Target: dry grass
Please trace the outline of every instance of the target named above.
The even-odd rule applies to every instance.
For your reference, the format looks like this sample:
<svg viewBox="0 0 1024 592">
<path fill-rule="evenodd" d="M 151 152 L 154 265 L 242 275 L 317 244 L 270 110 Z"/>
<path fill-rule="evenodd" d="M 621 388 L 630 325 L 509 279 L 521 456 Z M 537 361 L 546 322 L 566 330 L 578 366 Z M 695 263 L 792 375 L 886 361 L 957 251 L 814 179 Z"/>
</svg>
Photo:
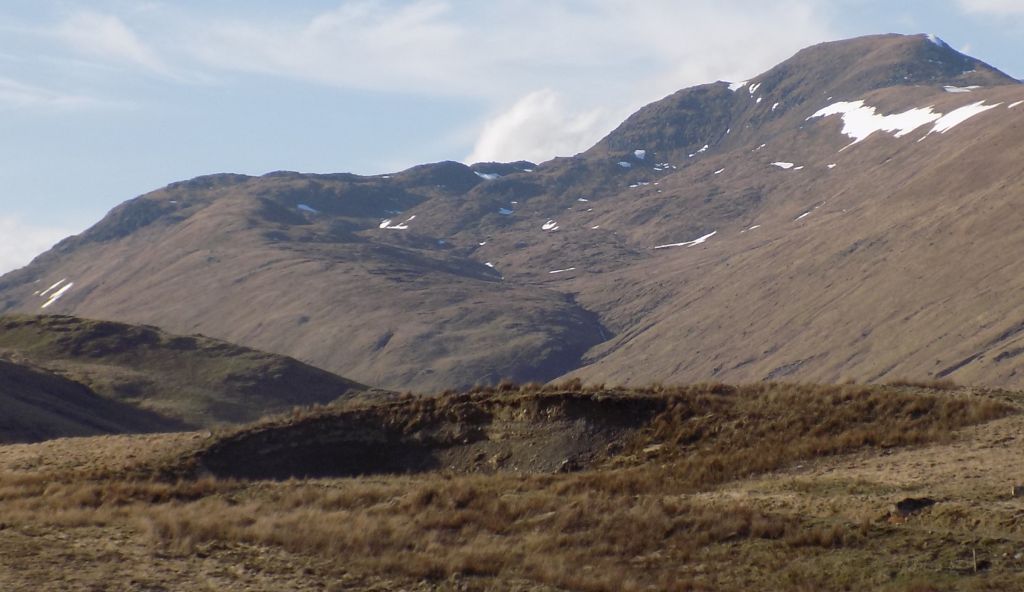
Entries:
<svg viewBox="0 0 1024 592">
<path fill-rule="evenodd" d="M 697 498 L 690 495 L 728 481 L 796 462 L 869 447 L 889 447 L 945 440 L 955 428 L 1005 415 L 1013 409 L 990 399 L 943 392 L 919 393 L 904 389 L 854 386 L 830 387 L 764 384 L 740 388 L 712 385 L 629 393 L 565 385 L 524 389 L 507 385 L 432 400 L 408 399 L 381 410 L 409 430 L 436 423 L 439 416 L 479 418 L 494 400 L 553 404 L 564 400 L 638 398 L 657 406 L 619 452 L 591 470 L 573 474 L 521 474 L 463 475 L 432 472 L 419 475 L 312 481 L 252 482 L 207 479 L 170 481 L 32 474 L 0 474 L 0 523 L 22 527 L 46 524 L 63 528 L 119 525 L 132 529 L 159 554 L 188 558 L 212 545 L 261 545 L 344 566 L 344 570 L 440 582 L 456 576 L 480 582 L 480 588 L 506 588 L 511 581 L 580 591 L 738 589 L 769 585 L 777 589 L 859 589 L 881 587 L 890 577 L 872 567 L 878 544 L 898 532 L 882 524 L 807 517 L 755 508 L 740 500 Z M 288 425 L 328 417 L 338 410 L 320 409 L 262 425 Z M 852 561 L 849 566 L 816 572 L 810 566 L 836 552 Z M 477 404 L 477 413 L 467 415 L 461 405 Z"/>
<path fill-rule="evenodd" d="M 919 388 L 935 390 L 955 390 L 958 385 L 951 379 L 939 379 L 913 380 L 905 378 L 897 378 L 886 382 L 887 386 L 900 387 Z"/>
</svg>

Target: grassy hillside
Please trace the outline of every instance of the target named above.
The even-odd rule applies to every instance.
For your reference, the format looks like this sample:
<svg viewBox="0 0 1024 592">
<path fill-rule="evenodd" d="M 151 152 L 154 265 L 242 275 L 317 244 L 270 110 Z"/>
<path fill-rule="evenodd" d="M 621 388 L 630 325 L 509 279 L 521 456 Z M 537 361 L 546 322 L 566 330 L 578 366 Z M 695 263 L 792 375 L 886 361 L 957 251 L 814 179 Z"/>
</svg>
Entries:
<svg viewBox="0 0 1024 592">
<path fill-rule="evenodd" d="M 278 413 L 299 405 L 326 403 L 367 390 L 364 386 L 283 356 L 269 354 L 200 336 L 174 336 L 153 327 L 89 320 L 65 316 L 0 316 L 0 358 L 29 363 L 87 386 L 100 396 L 184 421 L 196 427 L 219 423 L 252 421 L 269 413 Z"/>
</svg>

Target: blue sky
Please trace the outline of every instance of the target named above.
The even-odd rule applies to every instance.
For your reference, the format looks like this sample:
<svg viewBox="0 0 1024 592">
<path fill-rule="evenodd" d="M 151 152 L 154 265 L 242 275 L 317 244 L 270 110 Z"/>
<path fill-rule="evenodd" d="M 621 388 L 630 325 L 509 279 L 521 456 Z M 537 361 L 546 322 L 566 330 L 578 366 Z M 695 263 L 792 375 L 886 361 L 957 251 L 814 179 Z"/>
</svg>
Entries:
<svg viewBox="0 0 1024 592">
<path fill-rule="evenodd" d="M 213 172 L 260 174 L 275 170 L 375 174 L 440 160 L 541 160 L 584 150 L 635 109 L 680 88 L 709 81 L 748 79 L 811 43 L 882 32 L 935 33 L 957 48 L 1020 78 L 1024 76 L 1024 0 L 776 0 L 544 0 L 326 0 L 283 2 L 264 0 L 5 0 L 0 7 L 0 273 L 21 265 L 62 237 L 83 230 L 120 202 L 171 182 Z"/>
</svg>

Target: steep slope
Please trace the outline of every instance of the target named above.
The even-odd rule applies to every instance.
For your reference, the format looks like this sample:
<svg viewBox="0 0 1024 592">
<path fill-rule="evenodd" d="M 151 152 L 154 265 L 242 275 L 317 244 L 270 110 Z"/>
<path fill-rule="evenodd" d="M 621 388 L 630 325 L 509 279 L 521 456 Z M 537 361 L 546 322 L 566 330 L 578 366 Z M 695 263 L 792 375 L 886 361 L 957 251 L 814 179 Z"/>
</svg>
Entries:
<svg viewBox="0 0 1024 592">
<path fill-rule="evenodd" d="M 4 409 L 0 417 L 0 443 L 25 442 L 37 442 L 59 437 L 152 432 L 182 430 L 184 424 L 132 406 L 100 397 L 85 386 L 46 372 L 0 359 L 0 408 Z"/>
<path fill-rule="evenodd" d="M 226 422 L 252 421 L 268 414 L 284 412 L 295 406 L 328 403 L 342 397 L 352 397 L 366 390 L 364 386 L 282 356 L 270 354 L 199 336 L 174 336 L 152 327 L 82 319 L 64 316 L 0 316 L 0 359 L 28 364 L 79 384 L 81 390 L 89 390 L 91 399 L 102 395 L 104 403 L 90 402 L 95 408 L 90 416 L 103 417 L 107 408 L 134 408 L 136 414 L 158 415 L 175 420 L 165 420 L 163 424 L 196 427 Z"/>
<path fill-rule="evenodd" d="M 52 310 L 159 324 L 180 332 L 198 331 L 290 355 L 369 384 L 426 391 L 500 379 L 547 380 L 566 373 L 592 380 L 626 383 L 699 380 L 952 378 L 969 383 L 1021 385 L 1024 314 L 1014 295 L 1024 271 L 1013 255 L 1024 246 L 1016 201 L 1023 191 L 1024 85 L 928 36 L 886 35 L 815 45 L 749 82 L 709 84 L 681 91 L 640 110 L 586 153 L 537 165 L 437 163 L 383 176 L 273 174 L 257 178 L 223 175 L 181 183 L 128 202 L 81 236 L 67 240 L 26 268 L 0 278 L 0 311 Z"/>
</svg>

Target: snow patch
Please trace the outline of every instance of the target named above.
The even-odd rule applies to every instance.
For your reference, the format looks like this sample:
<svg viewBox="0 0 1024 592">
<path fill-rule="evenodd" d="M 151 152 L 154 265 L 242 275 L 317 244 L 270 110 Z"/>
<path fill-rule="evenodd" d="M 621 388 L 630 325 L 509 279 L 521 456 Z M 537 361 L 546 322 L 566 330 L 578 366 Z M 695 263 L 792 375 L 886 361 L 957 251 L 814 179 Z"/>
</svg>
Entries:
<svg viewBox="0 0 1024 592">
<path fill-rule="evenodd" d="M 653 247 L 656 249 L 661 249 L 679 247 L 689 247 L 701 244 L 705 242 L 716 234 L 717 234 L 717 230 L 693 240 L 679 243 L 666 244 Z"/>
<path fill-rule="evenodd" d="M 306 204 L 298 204 L 297 207 L 299 210 L 313 214 L 319 214 L 319 211 L 312 207 Z"/>
<path fill-rule="evenodd" d="M 997 103 L 993 105 L 985 105 L 983 100 L 975 103 L 959 108 L 943 116 L 936 121 L 934 127 L 929 133 L 945 133 L 962 123 L 979 114 L 999 106 L 1002 103 Z"/>
<path fill-rule="evenodd" d="M 740 232 L 743 233 L 761 228 L 761 225 L 754 225 L 750 227 Z"/>
<path fill-rule="evenodd" d="M 495 180 L 501 177 L 501 175 L 496 173 L 483 173 L 475 171 L 474 172 L 477 176 L 485 180 Z"/>
<path fill-rule="evenodd" d="M 739 82 L 734 82 L 729 84 L 729 89 L 734 92 L 738 91 L 747 85 L 749 81 L 743 81 Z"/>
<path fill-rule="evenodd" d="M 634 155 L 637 160 L 644 160 L 646 157 L 646 150 L 640 149 L 638 149 L 634 151 Z"/>
<path fill-rule="evenodd" d="M 928 40 L 939 47 L 944 48 L 949 48 L 948 44 L 936 35 L 934 34 L 927 34 L 926 36 Z"/>
<path fill-rule="evenodd" d="M 949 86 L 944 86 L 944 90 L 949 93 L 969 93 L 982 87 L 977 85 L 973 85 L 965 87 Z"/>
<path fill-rule="evenodd" d="M 513 210 L 506 208 L 499 208 L 498 213 L 501 215 L 508 216 L 513 214 Z"/>
<path fill-rule="evenodd" d="M 584 203 L 589 202 L 589 200 L 585 198 L 578 198 L 577 200 L 578 202 L 582 202 Z"/>
<path fill-rule="evenodd" d="M 551 274 L 558 274 L 577 270 L 574 266 L 570 268 L 562 269 L 549 271 L 548 273 Z"/>
<path fill-rule="evenodd" d="M 794 163 L 784 162 L 773 162 L 772 165 L 782 169 L 790 169 L 794 167 Z"/>
<path fill-rule="evenodd" d="M 415 219 L 417 215 L 414 215 L 409 217 L 406 221 L 400 223 L 394 224 L 391 219 L 386 219 L 382 221 L 379 225 L 379 229 L 403 230 L 407 230 L 409 228 L 408 223 Z"/>
<path fill-rule="evenodd" d="M 1018 101 L 1008 105 L 1008 109 L 1012 109 L 1022 104 L 1024 104 L 1024 101 Z"/>
<path fill-rule="evenodd" d="M 488 267 L 493 269 L 496 266 L 491 262 L 485 262 L 484 265 Z"/>
<path fill-rule="evenodd" d="M 40 307 L 42 310 L 47 308 L 56 302 L 74 286 L 74 282 L 70 282 L 65 285 L 55 292 L 50 296 L 49 300 Z"/>
<path fill-rule="evenodd" d="M 836 167 L 838 165 L 835 163 L 834 163 L 827 165 L 828 170 L 829 169 L 832 169 Z"/>
<path fill-rule="evenodd" d="M 751 86 L 750 86 L 748 90 L 750 95 L 754 95 L 754 94 L 761 85 L 763 83 L 757 83 Z"/>
<path fill-rule="evenodd" d="M 66 278 L 62 278 L 62 279 L 58 281 L 45 290 L 38 294 L 41 297 L 45 297 L 48 293 L 64 284 L 67 280 Z"/>
<path fill-rule="evenodd" d="M 617 163 L 619 167 L 626 168 L 631 168 L 633 165 L 630 163 L 625 161 L 621 161 Z"/>
<path fill-rule="evenodd" d="M 718 175 L 722 173 L 727 169 L 723 168 L 718 170 L 713 173 L 714 175 Z"/>
<path fill-rule="evenodd" d="M 823 202 L 803 213 L 793 220 L 794 222 L 798 221 L 808 216 L 822 206 L 826 204 Z"/>
<path fill-rule="evenodd" d="M 841 115 L 844 123 L 842 133 L 853 139 L 852 145 L 863 141 L 875 132 L 882 131 L 893 133 L 898 138 L 906 135 L 922 126 L 940 119 L 943 114 L 933 111 L 931 107 L 914 109 L 891 115 L 879 115 L 874 107 L 866 106 L 863 100 L 849 102 L 837 102 L 820 110 L 808 118 L 808 120 L 820 117 L 828 117 L 832 115 Z"/>
<path fill-rule="evenodd" d="M 559 227 L 556 221 L 552 220 L 548 220 L 545 224 L 542 225 L 542 230 L 546 231 L 557 230 Z"/>
</svg>

